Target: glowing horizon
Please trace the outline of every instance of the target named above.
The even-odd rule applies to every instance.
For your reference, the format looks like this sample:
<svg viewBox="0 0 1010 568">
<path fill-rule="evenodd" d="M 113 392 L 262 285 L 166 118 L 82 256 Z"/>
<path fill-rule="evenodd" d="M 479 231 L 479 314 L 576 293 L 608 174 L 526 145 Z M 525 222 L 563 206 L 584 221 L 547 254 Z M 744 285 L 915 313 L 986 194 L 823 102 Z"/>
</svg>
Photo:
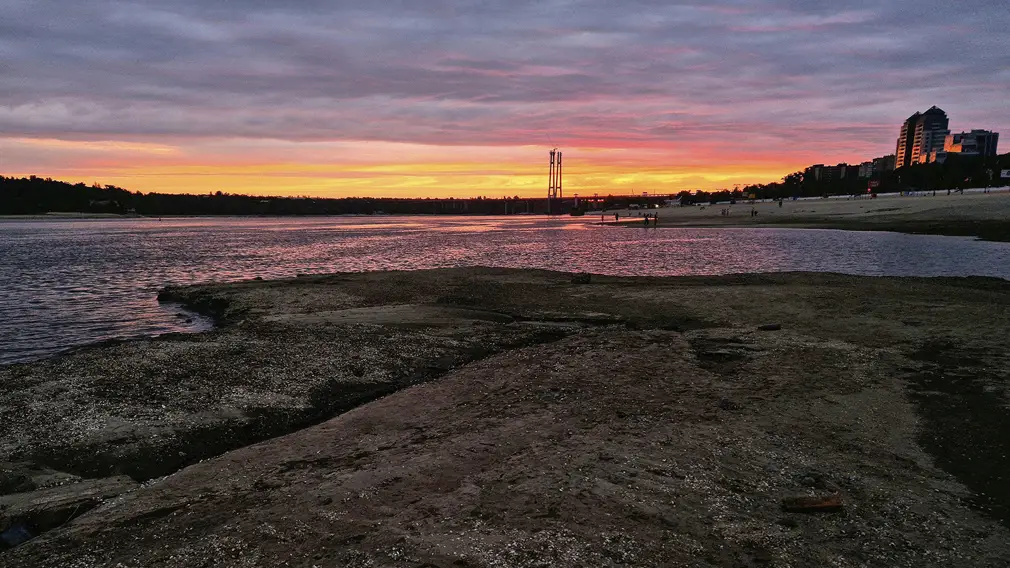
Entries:
<svg viewBox="0 0 1010 568">
<path fill-rule="evenodd" d="M 546 194 L 547 147 L 462 147 L 450 148 L 379 142 L 339 143 L 344 152 L 342 162 L 294 161 L 288 154 L 303 148 L 305 156 L 319 151 L 319 145 L 284 144 L 285 150 L 275 149 L 277 159 L 253 154 L 220 158 L 213 163 L 200 163 L 181 148 L 168 145 L 108 141 L 76 143 L 66 140 L 18 140 L 18 144 L 57 150 L 62 154 L 73 156 L 74 167 L 50 167 L 43 173 L 31 171 L 4 173 L 18 177 L 36 175 L 68 181 L 120 186 L 131 191 L 171 193 L 204 193 L 217 191 L 262 195 L 326 197 L 368 196 L 373 197 L 540 197 Z M 778 164 L 759 161 L 679 167 L 663 164 L 664 152 L 620 149 L 565 149 L 565 195 L 652 193 L 676 193 L 682 190 L 711 190 L 748 184 L 775 181 L 801 167 L 797 164 Z M 444 161 L 443 154 L 452 154 L 458 161 Z"/>
</svg>

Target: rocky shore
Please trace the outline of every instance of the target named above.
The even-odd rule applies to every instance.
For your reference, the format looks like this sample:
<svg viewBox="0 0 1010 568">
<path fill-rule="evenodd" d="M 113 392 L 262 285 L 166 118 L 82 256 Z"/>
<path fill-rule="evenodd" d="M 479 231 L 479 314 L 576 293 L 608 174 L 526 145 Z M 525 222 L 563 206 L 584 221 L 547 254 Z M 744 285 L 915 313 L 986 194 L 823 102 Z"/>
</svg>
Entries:
<svg viewBox="0 0 1010 568">
<path fill-rule="evenodd" d="M 0 549 L 2 566 L 726 566 L 1007 566 L 1010 562 L 1010 426 L 1006 410 L 1010 283 L 992 279 L 912 279 L 790 274 L 687 278 L 618 278 L 503 269 L 457 269 L 416 272 L 348 274 L 168 289 L 162 295 L 217 319 L 213 332 L 98 345 L 41 362 L 0 367 Z"/>
</svg>

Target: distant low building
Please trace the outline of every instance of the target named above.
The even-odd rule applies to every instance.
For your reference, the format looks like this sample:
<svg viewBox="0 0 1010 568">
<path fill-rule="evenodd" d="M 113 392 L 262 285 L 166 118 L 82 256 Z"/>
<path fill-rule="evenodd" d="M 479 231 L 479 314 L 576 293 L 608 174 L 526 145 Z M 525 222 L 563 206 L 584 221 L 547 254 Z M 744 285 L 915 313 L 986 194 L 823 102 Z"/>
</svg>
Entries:
<svg viewBox="0 0 1010 568">
<path fill-rule="evenodd" d="M 804 179 L 807 180 L 828 182 L 854 178 L 859 177 L 860 166 L 850 165 L 843 163 L 832 166 L 827 166 L 823 164 L 816 164 L 805 169 L 804 174 Z"/>
<path fill-rule="evenodd" d="M 935 129 L 931 130 L 923 130 L 921 134 L 921 141 L 913 150 L 913 155 L 914 163 L 931 163 L 937 161 L 937 157 L 943 154 L 945 141 L 950 132 L 946 129 Z"/>
<path fill-rule="evenodd" d="M 873 174 L 876 176 L 880 176 L 889 171 L 893 171 L 896 167 L 896 155 L 892 154 L 873 159 Z"/>
<path fill-rule="evenodd" d="M 999 134 L 988 130 L 971 130 L 971 131 L 948 135 L 945 140 L 944 151 L 948 154 L 958 154 L 964 156 L 996 157 Z"/>
</svg>

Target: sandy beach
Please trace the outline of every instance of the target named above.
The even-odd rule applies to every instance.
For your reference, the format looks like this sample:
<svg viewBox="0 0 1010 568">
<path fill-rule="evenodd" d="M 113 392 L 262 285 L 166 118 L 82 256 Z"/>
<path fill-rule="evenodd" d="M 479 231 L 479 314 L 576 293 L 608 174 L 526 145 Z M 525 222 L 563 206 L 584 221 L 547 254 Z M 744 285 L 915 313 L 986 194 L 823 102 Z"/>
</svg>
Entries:
<svg viewBox="0 0 1010 568">
<path fill-rule="evenodd" d="M 910 196 L 884 195 L 877 198 L 844 198 L 784 200 L 781 207 L 777 202 L 749 203 L 743 200 L 733 204 L 700 205 L 685 207 L 667 207 L 656 210 L 631 210 L 607 211 L 601 219 L 600 211 L 587 213 L 587 217 L 594 215 L 603 222 L 613 225 L 615 212 L 620 216 L 622 224 L 633 226 L 646 214 L 658 213 L 660 227 L 783 226 L 861 230 L 888 230 L 902 232 L 975 236 L 993 240 L 1010 241 L 1010 188 L 995 188 L 989 193 L 969 193 L 925 192 Z M 751 217 L 752 209 L 758 213 Z"/>
<path fill-rule="evenodd" d="M 3 566 L 438 566 L 1006 566 L 1010 561 L 1009 425 L 1005 410 L 1009 283 L 988 278 L 870 278 L 824 274 L 792 274 L 681 278 L 617 278 L 522 270 L 455 269 L 417 272 L 347 274 L 170 289 L 162 294 L 216 318 L 220 326 L 208 333 L 109 343 L 48 360 L 0 368 L 0 449 L 0 532 L 20 528 L 42 534 L 0 555 Z"/>
</svg>

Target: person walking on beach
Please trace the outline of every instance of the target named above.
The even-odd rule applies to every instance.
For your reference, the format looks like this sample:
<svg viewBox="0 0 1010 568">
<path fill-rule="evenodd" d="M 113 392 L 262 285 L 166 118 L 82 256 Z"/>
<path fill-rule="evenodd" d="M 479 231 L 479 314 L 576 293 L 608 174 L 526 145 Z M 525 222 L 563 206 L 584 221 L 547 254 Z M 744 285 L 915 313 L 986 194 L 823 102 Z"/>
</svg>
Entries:
<svg viewBox="0 0 1010 568">
<path fill-rule="evenodd" d="M 649 225 L 649 216 L 647 213 L 646 216 L 644 218 L 644 225 L 647 229 Z"/>
<path fill-rule="evenodd" d="M 618 222 L 619 220 L 619 213 L 617 213 L 615 212 L 614 216 L 615 222 Z"/>
<path fill-rule="evenodd" d="M 654 227 L 658 227 L 658 213 L 657 213 L 653 215 L 653 225 Z"/>
</svg>

